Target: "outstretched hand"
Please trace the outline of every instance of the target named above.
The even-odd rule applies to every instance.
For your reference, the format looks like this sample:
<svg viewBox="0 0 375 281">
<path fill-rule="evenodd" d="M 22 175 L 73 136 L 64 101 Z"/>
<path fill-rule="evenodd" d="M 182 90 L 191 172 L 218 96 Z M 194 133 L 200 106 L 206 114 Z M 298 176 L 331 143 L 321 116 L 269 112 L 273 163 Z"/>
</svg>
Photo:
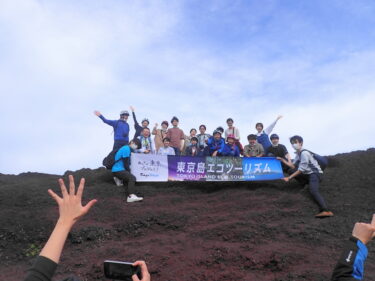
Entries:
<svg viewBox="0 0 375 281">
<path fill-rule="evenodd" d="M 133 275 L 132 278 L 133 281 L 150 281 L 151 279 L 151 277 L 148 271 L 146 263 L 143 261 L 135 261 L 137 262 L 133 263 L 133 266 L 140 266 L 141 268 L 142 279 L 141 280 L 136 276 L 138 275 Z"/>
<path fill-rule="evenodd" d="M 281 115 L 280 114 L 277 118 L 278 121 L 280 119 L 284 116 Z"/>
<path fill-rule="evenodd" d="M 94 110 L 94 114 L 99 117 L 101 114 L 100 112 L 96 110 L 95 112 Z"/>
<path fill-rule="evenodd" d="M 134 112 L 135 110 L 133 106 L 130 106 L 131 111 Z"/>
<path fill-rule="evenodd" d="M 374 236 L 375 227 L 372 224 L 362 223 L 357 222 L 354 227 L 353 230 L 352 235 L 358 239 L 363 243 L 366 244 L 371 241 Z"/>
<path fill-rule="evenodd" d="M 54 200 L 55 200 L 59 207 L 59 221 L 62 223 L 72 225 L 81 217 L 87 213 L 90 209 L 97 201 L 96 199 L 90 201 L 84 206 L 82 206 L 82 196 L 84 188 L 85 180 L 83 177 L 81 180 L 77 192 L 75 192 L 75 188 L 74 179 L 71 174 L 69 177 L 69 192 L 68 192 L 64 182 L 62 179 L 59 179 L 60 189 L 61 187 L 62 198 L 50 189 L 49 188 L 48 192 Z"/>
</svg>

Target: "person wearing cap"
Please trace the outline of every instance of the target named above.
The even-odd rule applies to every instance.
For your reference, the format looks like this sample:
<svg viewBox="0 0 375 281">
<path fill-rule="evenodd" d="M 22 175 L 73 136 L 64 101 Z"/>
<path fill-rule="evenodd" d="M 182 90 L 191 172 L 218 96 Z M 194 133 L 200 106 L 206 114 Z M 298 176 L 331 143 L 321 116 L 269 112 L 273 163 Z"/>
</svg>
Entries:
<svg viewBox="0 0 375 281">
<path fill-rule="evenodd" d="M 178 127 L 179 121 L 179 119 L 178 118 L 174 116 L 171 120 L 173 127 L 168 129 L 167 134 L 167 136 L 170 140 L 171 148 L 172 146 L 175 150 L 175 154 L 178 156 L 181 155 L 181 151 L 183 151 L 184 146 L 184 142 L 185 136 L 183 130 L 182 130 Z"/>
<path fill-rule="evenodd" d="M 203 150 L 207 145 L 207 140 L 212 136 L 208 134 L 206 134 L 206 126 L 203 124 L 199 126 L 199 130 L 200 134 L 197 135 L 199 148 Z"/>
<path fill-rule="evenodd" d="M 129 142 L 129 125 L 127 122 L 129 114 L 128 111 L 124 110 L 120 112 L 120 119 L 118 120 L 109 120 L 104 117 L 99 111 L 94 111 L 94 114 L 100 118 L 103 122 L 113 127 L 114 133 L 114 141 L 113 150 L 117 150 L 121 148 L 123 146 L 128 144 Z"/>
<path fill-rule="evenodd" d="M 254 134 L 250 134 L 247 138 L 249 142 L 249 144 L 244 147 L 244 156 L 247 157 L 260 157 L 264 156 L 264 150 L 263 146 L 259 143 L 257 141 L 257 136 Z"/>
<path fill-rule="evenodd" d="M 205 153 L 203 153 L 207 156 L 211 156 L 215 157 L 217 156 L 221 156 L 222 152 L 224 148 L 225 142 L 223 138 L 222 137 L 222 133 L 220 130 L 216 130 L 213 132 L 213 136 L 208 139 L 207 143 L 207 147 L 205 149 Z"/>
<path fill-rule="evenodd" d="M 189 146 L 185 148 L 185 155 L 188 156 L 202 156 L 202 153 L 200 148 L 199 147 L 198 142 L 198 138 L 194 136 L 192 137 L 191 137 Z"/>
<path fill-rule="evenodd" d="M 257 133 L 257 142 L 263 146 L 264 150 L 266 150 L 272 145 L 269 139 L 269 134 L 271 133 L 275 126 L 278 120 L 282 118 L 282 115 L 279 115 L 273 123 L 269 125 L 266 129 L 263 130 L 263 123 L 257 123 L 255 127 L 256 127 Z"/>
<path fill-rule="evenodd" d="M 162 155 L 175 155 L 175 150 L 171 147 L 170 146 L 170 139 L 167 137 L 166 136 L 163 140 L 163 146 L 159 148 L 157 154 Z"/>
<path fill-rule="evenodd" d="M 168 126 L 169 126 L 168 121 L 163 121 L 161 124 L 161 129 L 158 129 L 158 123 L 155 123 L 155 125 L 152 131 L 152 135 L 156 136 L 154 138 L 154 139 L 156 150 L 157 151 L 159 151 L 159 148 L 163 147 L 163 141 L 165 137 L 166 139 Z"/>
<path fill-rule="evenodd" d="M 272 144 L 266 151 L 266 156 L 269 157 L 275 157 L 279 160 L 281 161 L 282 168 L 284 172 L 286 172 L 291 168 L 286 164 L 284 162 L 284 161 L 288 162 L 291 165 L 292 161 L 289 153 L 285 145 L 279 143 L 279 136 L 276 134 L 271 134 L 270 139 Z"/>
<path fill-rule="evenodd" d="M 130 110 L 131 109 L 134 122 L 135 133 L 133 139 L 138 138 L 140 136 L 143 129 L 144 128 L 148 128 L 149 124 L 149 120 L 146 118 L 143 119 L 140 126 L 136 118 L 134 106 L 130 106 Z"/>
<path fill-rule="evenodd" d="M 227 139 L 227 143 L 224 146 L 222 153 L 223 156 L 239 157 L 240 155 L 239 147 L 235 144 L 236 139 L 234 135 L 230 134 L 229 134 L 226 139 Z"/>
</svg>

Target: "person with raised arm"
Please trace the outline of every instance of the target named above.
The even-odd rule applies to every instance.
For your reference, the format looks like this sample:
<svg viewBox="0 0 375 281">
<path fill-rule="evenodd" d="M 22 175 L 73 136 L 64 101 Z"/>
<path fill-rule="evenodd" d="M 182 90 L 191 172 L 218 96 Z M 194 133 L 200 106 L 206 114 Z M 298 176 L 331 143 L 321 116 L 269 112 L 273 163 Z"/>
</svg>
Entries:
<svg viewBox="0 0 375 281">
<path fill-rule="evenodd" d="M 169 125 L 168 121 L 163 121 L 161 124 L 161 129 L 158 129 L 158 123 L 155 123 L 155 125 L 152 131 L 152 135 L 154 135 L 154 141 L 156 149 L 156 151 L 159 151 L 159 147 L 160 148 L 164 146 L 163 142 L 164 138 L 166 138 Z"/>
<path fill-rule="evenodd" d="M 149 124 L 149 120 L 146 118 L 145 118 L 141 121 L 141 125 L 140 126 L 136 118 L 134 106 L 130 106 L 130 110 L 131 108 L 134 123 L 135 133 L 133 139 L 134 139 L 140 136 L 144 128 L 148 128 Z"/>
<path fill-rule="evenodd" d="M 35 261 L 24 281 L 47 281 L 51 279 L 59 262 L 62 251 L 67 237 L 74 224 L 83 216 L 84 216 L 97 201 L 96 199 L 90 201 L 84 206 L 82 206 L 82 196 L 84 189 L 85 180 L 81 178 L 77 192 L 75 188 L 74 179 L 71 174 L 69 177 L 69 192 L 67 189 L 62 179 L 58 180 L 61 190 L 62 198 L 49 188 L 48 192 L 56 202 L 59 208 L 59 218 L 52 233 L 49 238 L 46 244 Z"/>
<path fill-rule="evenodd" d="M 364 265 L 367 258 L 368 253 L 367 244 L 374 238 L 375 234 L 375 215 L 374 213 L 371 224 L 357 222 L 354 226 L 351 237 L 345 242 L 343 251 L 334 269 L 332 274 L 331 281 L 348 281 L 363 280 L 364 274 Z"/>
<path fill-rule="evenodd" d="M 120 112 L 120 119 L 116 120 L 109 120 L 104 117 L 101 113 L 101 112 L 96 110 L 94 113 L 97 116 L 105 123 L 113 127 L 114 133 L 114 141 L 113 150 L 117 150 L 123 146 L 123 145 L 127 145 L 129 142 L 129 126 L 127 122 L 129 114 L 128 111 L 124 110 Z"/>
<path fill-rule="evenodd" d="M 278 120 L 279 120 L 284 116 L 280 115 L 279 115 L 274 122 L 269 125 L 266 129 L 262 129 L 264 128 L 263 123 L 258 122 L 255 127 L 256 127 L 257 133 L 257 142 L 261 144 L 263 147 L 265 151 L 272 145 L 269 139 L 269 134 L 271 133 L 275 126 Z"/>
<path fill-rule="evenodd" d="M 49 188 L 48 192 L 57 203 L 59 210 L 59 218 L 47 242 L 33 264 L 24 280 L 25 281 L 51 281 L 57 267 L 66 240 L 69 233 L 76 222 L 82 217 L 89 212 L 91 208 L 97 201 L 96 199 L 90 200 L 84 207 L 82 204 L 82 197 L 84 189 L 85 179 L 81 178 L 77 192 L 76 190 L 73 176 L 69 174 L 69 189 L 68 191 L 62 178 L 58 180 L 61 190 L 62 198 Z M 142 278 L 141 280 L 135 275 L 131 276 L 133 281 L 150 281 L 151 279 L 145 261 L 137 261 L 132 265 L 141 267 Z M 78 278 L 74 277 L 73 280 L 79 280 Z"/>
</svg>

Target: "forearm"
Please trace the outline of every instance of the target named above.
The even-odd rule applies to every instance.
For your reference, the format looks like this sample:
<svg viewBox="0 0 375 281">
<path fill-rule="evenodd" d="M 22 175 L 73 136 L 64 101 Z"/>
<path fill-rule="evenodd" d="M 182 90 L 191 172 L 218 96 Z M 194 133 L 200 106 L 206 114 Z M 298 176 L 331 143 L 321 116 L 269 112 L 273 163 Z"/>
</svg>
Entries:
<svg viewBox="0 0 375 281">
<path fill-rule="evenodd" d="M 297 170 L 297 171 L 293 173 L 293 174 L 289 176 L 289 180 L 296 177 L 301 174 L 303 173 L 299 170 Z"/>
<path fill-rule="evenodd" d="M 180 151 L 183 151 L 184 146 L 185 142 L 183 139 L 181 139 L 180 144 Z"/>
<path fill-rule="evenodd" d="M 73 221 L 62 221 L 60 218 L 57 222 L 55 227 L 51 235 L 46 244 L 42 250 L 39 256 L 43 256 L 57 263 L 58 263 L 67 237 L 74 223 Z"/>
</svg>

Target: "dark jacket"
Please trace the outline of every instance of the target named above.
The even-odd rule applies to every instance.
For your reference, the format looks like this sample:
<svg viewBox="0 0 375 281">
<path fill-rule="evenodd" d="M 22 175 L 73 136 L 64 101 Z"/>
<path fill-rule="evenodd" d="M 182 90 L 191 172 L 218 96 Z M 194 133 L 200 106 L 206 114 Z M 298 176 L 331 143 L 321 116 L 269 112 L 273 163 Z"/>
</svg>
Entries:
<svg viewBox="0 0 375 281">
<path fill-rule="evenodd" d="M 132 112 L 132 114 L 134 122 L 135 133 L 133 139 L 134 139 L 140 136 L 143 129 L 144 128 L 140 125 L 139 124 L 136 118 L 135 112 Z"/>
<path fill-rule="evenodd" d="M 185 151 L 185 155 L 188 156 L 203 156 L 202 151 L 199 147 L 198 145 L 192 145 L 192 144 L 188 146 Z M 193 152 L 193 147 L 195 147 L 196 148 L 195 153 L 194 155 Z"/>
<path fill-rule="evenodd" d="M 344 249 L 334 269 L 331 279 L 331 281 L 349 281 L 362 280 L 364 272 L 364 263 L 367 257 L 368 251 L 366 246 L 361 241 L 354 237 L 352 237 L 344 244 Z"/>
<path fill-rule="evenodd" d="M 225 156 L 239 157 L 240 155 L 239 147 L 236 145 L 235 144 L 231 145 L 227 144 L 225 144 L 222 152 L 222 155 Z"/>
</svg>

